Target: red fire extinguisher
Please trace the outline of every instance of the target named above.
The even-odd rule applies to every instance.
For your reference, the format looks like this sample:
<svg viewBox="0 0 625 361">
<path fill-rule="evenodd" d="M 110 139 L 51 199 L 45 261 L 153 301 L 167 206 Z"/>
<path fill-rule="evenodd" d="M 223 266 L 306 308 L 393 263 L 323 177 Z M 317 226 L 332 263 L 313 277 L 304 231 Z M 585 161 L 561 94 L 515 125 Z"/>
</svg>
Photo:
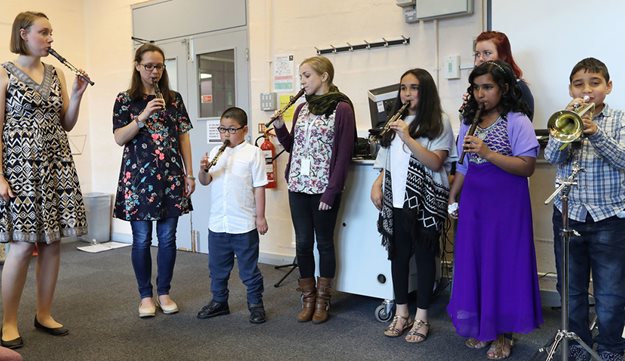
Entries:
<svg viewBox="0 0 625 361">
<path fill-rule="evenodd" d="M 274 188 L 277 186 L 274 157 L 276 150 L 274 145 L 269 138 L 268 132 L 266 130 L 264 133 L 264 142 L 260 146 L 265 159 L 265 166 L 268 182 L 268 184 L 264 187 L 269 188 Z"/>
</svg>

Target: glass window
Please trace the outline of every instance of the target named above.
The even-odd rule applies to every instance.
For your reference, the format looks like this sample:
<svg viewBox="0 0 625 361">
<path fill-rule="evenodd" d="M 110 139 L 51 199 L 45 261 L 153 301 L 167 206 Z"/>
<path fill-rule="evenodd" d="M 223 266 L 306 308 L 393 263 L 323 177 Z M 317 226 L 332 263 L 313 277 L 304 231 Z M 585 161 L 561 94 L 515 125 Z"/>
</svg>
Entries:
<svg viewBox="0 0 625 361">
<path fill-rule="evenodd" d="M 200 117 L 219 117 L 225 109 L 236 105 L 235 92 L 235 68 L 234 49 L 206 53 L 198 55 L 199 93 L 199 101 Z"/>
</svg>

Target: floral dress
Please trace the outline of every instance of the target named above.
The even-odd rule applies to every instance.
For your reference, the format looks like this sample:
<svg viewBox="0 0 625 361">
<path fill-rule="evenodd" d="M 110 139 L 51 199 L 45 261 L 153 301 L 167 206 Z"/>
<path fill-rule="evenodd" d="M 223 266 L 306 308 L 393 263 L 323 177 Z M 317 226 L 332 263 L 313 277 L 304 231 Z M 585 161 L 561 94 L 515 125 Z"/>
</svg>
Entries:
<svg viewBox="0 0 625 361">
<path fill-rule="evenodd" d="M 63 104 L 60 81 L 54 67 L 44 63 L 44 78 L 40 85 L 9 61 L 2 65 L 8 74 L 9 82 L 7 89 L 2 137 L 2 159 L 4 176 L 16 196 L 8 202 L 0 201 L 0 242 L 22 241 L 51 243 L 67 236 L 79 236 L 87 233 L 86 214 L 77 174 L 74 164 L 66 132 L 61 125 L 61 115 Z"/>
<path fill-rule="evenodd" d="M 153 114 L 146 120 L 145 125 L 133 139 L 127 142 L 124 148 L 114 208 L 114 217 L 128 221 L 145 220 L 159 220 L 171 217 L 177 217 L 192 210 L 190 198 L 184 195 L 185 183 L 185 171 L 179 141 L 179 136 L 189 131 L 192 127 L 180 93 L 173 92 L 173 99 L 166 109 Z M 113 118 L 113 130 L 126 126 L 140 114 L 154 95 L 145 95 L 141 99 L 133 101 L 127 91 L 118 94 L 114 107 Z"/>
</svg>

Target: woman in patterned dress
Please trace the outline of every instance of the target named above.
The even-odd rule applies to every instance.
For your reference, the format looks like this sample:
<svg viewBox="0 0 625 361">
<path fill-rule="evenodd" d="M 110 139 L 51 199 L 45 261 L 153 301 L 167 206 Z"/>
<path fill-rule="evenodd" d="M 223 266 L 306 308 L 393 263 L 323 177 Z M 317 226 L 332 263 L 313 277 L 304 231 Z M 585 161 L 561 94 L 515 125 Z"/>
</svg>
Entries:
<svg viewBox="0 0 625 361">
<path fill-rule="evenodd" d="M 334 229 L 348 168 L 351 160 L 353 146 L 356 133 L 354 113 L 351 101 L 333 83 L 334 70 L 331 62 L 325 57 L 317 56 L 304 60 L 300 65 L 300 79 L 306 95 L 306 102 L 295 109 L 291 133 L 287 130 L 281 119 L 274 123 L 279 141 L 290 154 L 286 174 L 288 183 L 290 208 L 296 235 L 296 254 L 300 272 L 299 288 L 302 292 L 303 308 L 296 318 L 301 322 L 312 321 L 316 323 L 326 322 L 328 315 L 331 283 L 335 275 Z M 312 249 L 316 238 L 319 255 L 319 268 L 320 276 L 315 287 L 315 263 Z"/>
<path fill-rule="evenodd" d="M 52 26 L 44 13 L 22 12 L 16 17 L 13 24 L 10 47 L 12 52 L 18 54 L 16 61 L 4 63 L 0 70 L 0 111 L 4 116 L 2 123 L 2 168 L 0 172 L 0 241 L 11 244 L 2 274 L 3 319 L 2 334 L 2 345 L 11 348 L 18 348 L 24 346 L 17 327 L 17 312 L 33 250 L 37 243 L 39 253 L 36 270 L 37 296 L 37 307 L 34 323 L 36 328 L 53 335 L 61 336 L 67 334 L 68 330 L 51 316 L 52 302 L 59 270 L 61 237 L 84 235 L 87 229 L 83 200 L 66 133 L 74 127 L 78 118 L 80 103 L 88 83 L 77 76 L 69 97 L 63 72 L 41 61 L 41 57 L 48 56 L 52 41 Z"/>
<path fill-rule="evenodd" d="M 141 299 L 139 310 L 140 318 L 155 316 L 157 304 L 166 315 L 178 312 L 178 306 L 169 296 L 176 255 L 176 229 L 179 216 L 192 210 L 190 196 L 195 188 L 189 132 L 192 127 L 180 93 L 170 91 L 163 50 L 153 44 L 143 44 L 135 53 L 133 74 L 130 89 L 119 93 L 114 104 L 113 125 L 115 141 L 124 147 L 113 216 L 130 222 L 133 236 L 133 244 L 131 257 Z M 153 221 L 156 222 L 158 242 L 156 287 L 158 296 L 155 305 L 151 280 L 151 247 Z"/>
</svg>

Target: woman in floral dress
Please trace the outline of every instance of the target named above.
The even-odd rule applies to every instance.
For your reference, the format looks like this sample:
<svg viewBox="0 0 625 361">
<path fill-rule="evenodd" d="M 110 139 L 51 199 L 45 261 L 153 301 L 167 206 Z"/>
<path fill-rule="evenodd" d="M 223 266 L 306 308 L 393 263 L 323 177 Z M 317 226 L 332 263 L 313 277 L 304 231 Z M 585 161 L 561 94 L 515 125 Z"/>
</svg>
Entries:
<svg viewBox="0 0 625 361">
<path fill-rule="evenodd" d="M 163 50 L 152 44 L 144 44 L 135 52 L 133 76 L 130 89 L 118 94 L 114 105 L 113 124 L 115 141 L 124 148 L 114 209 L 114 217 L 130 221 L 133 237 L 133 244 L 131 257 L 141 299 L 139 310 L 139 317 L 154 317 L 158 305 L 166 315 L 178 312 L 178 305 L 168 296 L 176 257 L 176 232 L 178 217 L 192 210 L 190 196 L 195 189 L 189 132 L 192 127 L 180 93 L 170 91 Z M 151 279 L 151 247 L 153 221 L 156 222 L 158 243 L 156 287 L 158 297 L 154 301 Z"/>
</svg>

